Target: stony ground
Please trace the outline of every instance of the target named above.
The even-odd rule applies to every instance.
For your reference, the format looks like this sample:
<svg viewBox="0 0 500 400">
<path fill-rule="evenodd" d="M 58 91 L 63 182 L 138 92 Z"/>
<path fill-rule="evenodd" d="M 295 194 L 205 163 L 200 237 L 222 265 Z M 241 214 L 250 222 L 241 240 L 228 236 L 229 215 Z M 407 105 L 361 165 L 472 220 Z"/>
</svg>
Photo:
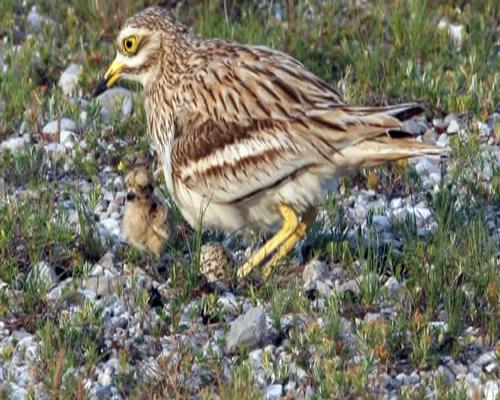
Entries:
<svg viewBox="0 0 500 400">
<path fill-rule="evenodd" d="M 229 236 L 216 232 L 188 231 L 174 206 L 172 213 L 181 232 L 170 241 L 167 253 L 159 261 L 124 244 L 121 232 L 121 221 L 126 195 L 122 177 L 140 161 L 156 167 L 145 129 L 141 93 L 127 85 L 109 90 L 94 100 L 90 95 L 98 75 L 113 57 L 112 40 L 122 18 L 144 4 L 131 1 L 116 13 L 102 5 L 93 10 L 76 0 L 59 10 L 50 2 L 18 4 L 6 0 L 0 7 L 0 69 L 0 141 L 2 173 L 0 207 L 0 397 L 8 399 L 243 398 L 373 398 L 500 399 L 500 172 L 500 122 L 498 88 L 498 29 L 494 2 L 457 10 L 441 1 L 416 32 L 433 30 L 442 49 L 423 50 L 401 31 L 402 15 L 419 16 L 419 1 L 411 2 L 408 10 L 397 1 L 389 11 L 378 2 L 357 2 L 353 9 L 328 2 L 296 2 L 294 12 L 307 17 L 290 17 L 293 2 L 263 2 L 260 6 L 212 1 L 197 6 L 178 1 L 175 9 L 203 35 L 215 35 L 265 43 L 287 49 L 331 81 L 352 101 L 372 103 L 414 98 L 430 105 L 427 114 L 408 121 L 405 128 L 417 139 L 442 146 L 446 159 L 420 158 L 357 174 L 342 182 L 340 193 L 328 196 L 312 229 L 296 250 L 266 283 L 257 274 L 244 281 L 234 281 L 236 267 L 265 238 Z M 339 26 L 352 19 L 378 27 L 388 13 L 387 46 L 415 47 L 410 55 L 401 51 L 402 70 L 375 70 L 377 52 L 335 65 L 325 58 L 349 52 L 347 39 L 369 40 L 362 29 L 351 37 L 331 36 L 319 12 L 329 13 Z M 370 77 L 396 73 L 421 77 L 421 87 L 397 75 L 375 85 Z M 326 56 L 319 49 L 331 40 L 342 45 Z M 434 58 L 436 72 L 424 62 Z M 159 177 L 157 189 L 165 191 Z M 101 30 L 90 24 L 101 21 Z M 481 64 L 470 59 L 482 56 Z"/>
</svg>

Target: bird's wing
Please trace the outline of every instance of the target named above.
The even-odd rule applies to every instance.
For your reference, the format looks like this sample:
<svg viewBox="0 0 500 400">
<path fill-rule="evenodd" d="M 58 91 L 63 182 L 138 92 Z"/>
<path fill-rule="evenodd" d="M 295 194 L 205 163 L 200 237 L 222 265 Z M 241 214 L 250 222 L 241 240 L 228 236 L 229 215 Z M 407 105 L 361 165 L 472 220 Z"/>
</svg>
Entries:
<svg viewBox="0 0 500 400">
<path fill-rule="evenodd" d="M 176 137 L 172 151 L 172 174 L 184 185 L 215 203 L 233 203 L 247 199 L 270 187 L 276 186 L 283 182 L 296 176 L 317 163 L 317 156 L 312 152 L 306 155 L 301 147 L 308 145 L 293 140 L 284 123 L 277 121 L 255 121 L 252 125 L 224 124 L 209 120 L 201 124 L 187 123 L 182 134 Z"/>
<path fill-rule="evenodd" d="M 399 128 L 400 122 L 383 111 L 370 113 L 364 108 L 358 109 L 344 105 L 341 98 L 329 85 L 306 69 L 302 64 L 286 54 L 264 47 L 246 46 L 220 41 L 203 42 L 202 47 L 190 61 L 181 89 L 186 118 L 179 117 L 176 123 L 176 137 L 173 150 L 173 172 L 189 187 L 216 202 L 232 202 L 240 200 L 292 177 L 304 169 L 316 164 L 330 161 L 333 155 L 343 149 L 382 134 L 392 128 Z"/>
</svg>

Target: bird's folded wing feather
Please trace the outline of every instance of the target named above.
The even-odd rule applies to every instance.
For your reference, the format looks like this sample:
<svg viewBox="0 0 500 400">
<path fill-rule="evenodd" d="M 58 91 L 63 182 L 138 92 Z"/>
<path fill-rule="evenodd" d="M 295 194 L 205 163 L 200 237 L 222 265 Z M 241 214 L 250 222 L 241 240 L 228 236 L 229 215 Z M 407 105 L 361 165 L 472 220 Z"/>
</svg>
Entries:
<svg viewBox="0 0 500 400">
<path fill-rule="evenodd" d="M 329 160 L 333 154 L 348 146 L 379 135 L 391 128 L 397 128 L 401 125 L 396 119 L 383 113 L 356 112 L 355 108 L 345 106 L 340 96 L 326 83 L 306 69 L 303 65 L 288 55 L 268 48 L 243 46 L 230 43 L 213 41 L 204 43 L 205 48 L 191 62 L 191 77 L 184 80 L 182 90 L 187 117 L 177 119 L 176 129 L 179 133 L 174 143 L 173 156 L 174 173 L 190 188 L 217 202 L 230 202 L 237 201 L 279 183 L 311 165 Z"/>
<path fill-rule="evenodd" d="M 244 200 L 266 189 L 293 177 L 297 173 L 314 165 L 317 161 L 315 153 L 305 154 L 300 148 L 300 143 L 293 142 L 283 123 L 272 121 L 258 121 L 249 126 L 243 126 L 235 124 L 218 124 L 210 121 L 198 126 L 189 126 L 183 134 L 176 138 L 172 152 L 174 176 L 190 189 L 217 203 L 232 203 Z"/>
</svg>

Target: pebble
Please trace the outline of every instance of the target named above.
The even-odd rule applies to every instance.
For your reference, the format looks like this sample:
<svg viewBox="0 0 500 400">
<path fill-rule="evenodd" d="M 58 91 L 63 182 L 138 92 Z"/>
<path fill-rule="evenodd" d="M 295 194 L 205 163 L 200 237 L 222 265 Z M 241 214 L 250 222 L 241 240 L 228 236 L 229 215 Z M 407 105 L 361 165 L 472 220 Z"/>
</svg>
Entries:
<svg viewBox="0 0 500 400">
<path fill-rule="evenodd" d="M 427 131 L 427 123 L 421 120 L 414 118 L 404 121 L 401 129 L 405 132 L 410 134 L 414 136 L 419 136 L 423 134 Z"/>
<path fill-rule="evenodd" d="M 217 302 L 218 304 L 226 314 L 235 316 L 239 314 L 239 305 L 238 301 L 233 293 L 229 292 L 224 292 L 220 297 L 219 295 Z"/>
<path fill-rule="evenodd" d="M 257 370 L 261 368 L 262 355 L 263 351 L 262 349 L 255 349 L 249 353 L 249 359 L 250 363 L 254 369 L 255 370 Z"/>
<path fill-rule="evenodd" d="M 245 314 L 240 316 L 230 324 L 230 329 L 226 339 L 225 353 L 230 354 L 234 353 L 239 347 L 244 346 L 250 349 L 255 347 L 258 345 L 263 343 L 267 336 L 266 316 L 264 308 L 260 306 L 250 308 Z"/>
<path fill-rule="evenodd" d="M 315 259 L 306 264 L 303 271 L 304 290 L 307 292 L 309 291 L 318 289 L 318 284 L 323 281 L 329 278 L 329 270 L 327 265 L 323 262 L 319 260 Z"/>
<path fill-rule="evenodd" d="M 15 153 L 25 148 L 27 144 L 27 142 L 24 137 L 12 137 L 5 140 L 0 144 L 0 148 L 3 150 L 8 150 L 12 153 Z"/>
<path fill-rule="evenodd" d="M 86 291 L 94 292 L 98 296 L 108 296 L 114 293 L 119 285 L 119 280 L 115 278 L 108 276 L 101 276 L 99 277 L 90 277 L 82 282 L 82 286 Z"/>
<path fill-rule="evenodd" d="M 96 98 L 101 107 L 101 117 L 106 121 L 111 121 L 116 110 L 120 110 L 120 121 L 123 122 L 129 118 L 133 110 L 133 97 L 131 92 L 124 88 L 118 87 L 114 87 L 101 94 Z"/>
<path fill-rule="evenodd" d="M 62 119 L 53 120 L 47 123 L 42 129 L 42 133 L 46 135 L 54 135 L 59 134 L 63 131 L 69 131 L 75 133 L 77 133 L 79 130 L 77 123 L 72 120 L 68 118 L 60 118 Z"/>
<path fill-rule="evenodd" d="M 272 384 L 267 387 L 265 393 L 265 399 L 270 400 L 280 400 L 283 392 L 283 386 L 280 384 Z"/>
<path fill-rule="evenodd" d="M 385 320 L 384 316 L 380 313 L 373 313 L 367 312 L 369 313 L 366 313 L 363 319 L 364 322 L 368 324 L 379 323 L 384 322 Z"/>
<path fill-rule="evenodd" d="M 27 20 L 28 24 L 35 32 L 39 33 L 41 30 L 42 23 L 43 23 L 45 19 L 38 13 L 38 9 L 36 5 L 33 5 L 30 10 L 27 16 Z"/>
<path fill-rule="evenodd" d="M 6 393 L 7 392 L 9 396 L 8 398 L 11 400 L 24 400 L 29 397 L 28 396 L 28 391 L 24 388 L 15 384 L 11 383 L 7 387 Z"/>
<path fill-rule="evenodd" d="M 464 376 L 468 373 L 468 369 L 467 366 L 466 366 L 461 363 L 457 362 L 453 362 L 448 365 L 448 366 L 453 373 L 457 376 Z"/>
<path fill-rule="evenodd" d="M 495 361 L 497 357 L 496 358 L 496 354 L 492 351 L 484 353 L 473 363 L 473 364 L 479 367 L 484 367 L 485 365 Z"/>
<path fill-rule="evenodd" d="M 373 215 L 372 221 L 373 225 L 379 229 L 381 231 L 386 231 L 390 229 L 392 225 L 389 219 L 384 215 Z"/>
<path fill-rule="evenodd" d="M 64 158 L 67 154 L 67 149 L 65 145 L 58 143 L 48 143 L 44 145 L 44 150 L 46 153 L 48 158 L 53 161 L 57 161 Z"/>
<path fill-rule="evenodd" d="M 43 285 L 48 291 L 57 284 L 58 280 L 55 271 L 47 262 L 41 261 L 33 266 L 28 274 L 27 279 L 37 283 L 37 285 Z"/>
<path fill-rule="evenodd" d="M 443 376 L 444 380 L 447 385 L 450 385 L 454 383 L 456 378 L 454 373 L 448 368 L 446 366 L 440 365 L 438 368 L 438 373 L 439 373 Z"/>
<path fill-rule="evenodd" d="M 384 284 L 388 292 L 389 296 L 393 297 L 397 295 L 399 292 L 401 285 L 397 279 L 393 276 L 391 276 Z"/>
<path fill-rule="evenodd" d="M 448 134 L 452 134 L 457 133 L 462 129 L 460 123 L 456 120 L 452 120 L 448 126 L 447 131 Z"/>
<path fill-rule="evenodd" d="M 359 283 L 355 280 L 351 279 L 342 284 L 335 289 L 340 293 L 344 292 L 349 291 L 357 295 L 360 293 Z"/>
<path fill-rule="evenodd" d="M 438 139 L 436 143 L 437 146 L 440 147 L 448 147 L 449 143 L 449 139 L 447 134 L 441 134 Z"/>
<path fill-rule="evenodd" d="M 68 66 L 63 72 L 60 77 L 58 82 L 58 86 L 62 89 L 63 94 L 67 96 L 71 95 L 75 91 L 82 69 L 82 65 L 73 63 Z"/>
<path fill-rule="evenodd" d="M 100 219 L 100 223 L 110 235 L 115 236 L 119 236 L 121 227 L 120 226 L 120 221 L 117 219 L 109 217 L 110 218 L 105 218 L 101 220 Z"/>
<path fill-rule="evenodd" d="M 435 130 L 436 129 L 428 129 L 424 134 L 422 139 L 424 143 L 435 144 L 436 144 L 437 141 L 439 136 Z"/>
</svg>

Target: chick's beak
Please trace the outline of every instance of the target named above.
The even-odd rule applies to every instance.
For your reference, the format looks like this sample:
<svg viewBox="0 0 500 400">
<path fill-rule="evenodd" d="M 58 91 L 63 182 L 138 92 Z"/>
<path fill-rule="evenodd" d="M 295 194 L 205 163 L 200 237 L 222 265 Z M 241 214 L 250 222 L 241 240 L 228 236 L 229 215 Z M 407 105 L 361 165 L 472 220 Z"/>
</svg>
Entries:
<svg viewBox="0 0 500 400">
<path fill-rule="evenodd" d="M 120 62 L 115 59 L 111 65 L 108 69 L 103 79 L 98 82 L 94 90 L 93 97 L 97 96 L 102 93 L 107 89 L 114 85 L 121 75 L 122 69 L 123 71 L 124 64 Z"/>
</svg>

